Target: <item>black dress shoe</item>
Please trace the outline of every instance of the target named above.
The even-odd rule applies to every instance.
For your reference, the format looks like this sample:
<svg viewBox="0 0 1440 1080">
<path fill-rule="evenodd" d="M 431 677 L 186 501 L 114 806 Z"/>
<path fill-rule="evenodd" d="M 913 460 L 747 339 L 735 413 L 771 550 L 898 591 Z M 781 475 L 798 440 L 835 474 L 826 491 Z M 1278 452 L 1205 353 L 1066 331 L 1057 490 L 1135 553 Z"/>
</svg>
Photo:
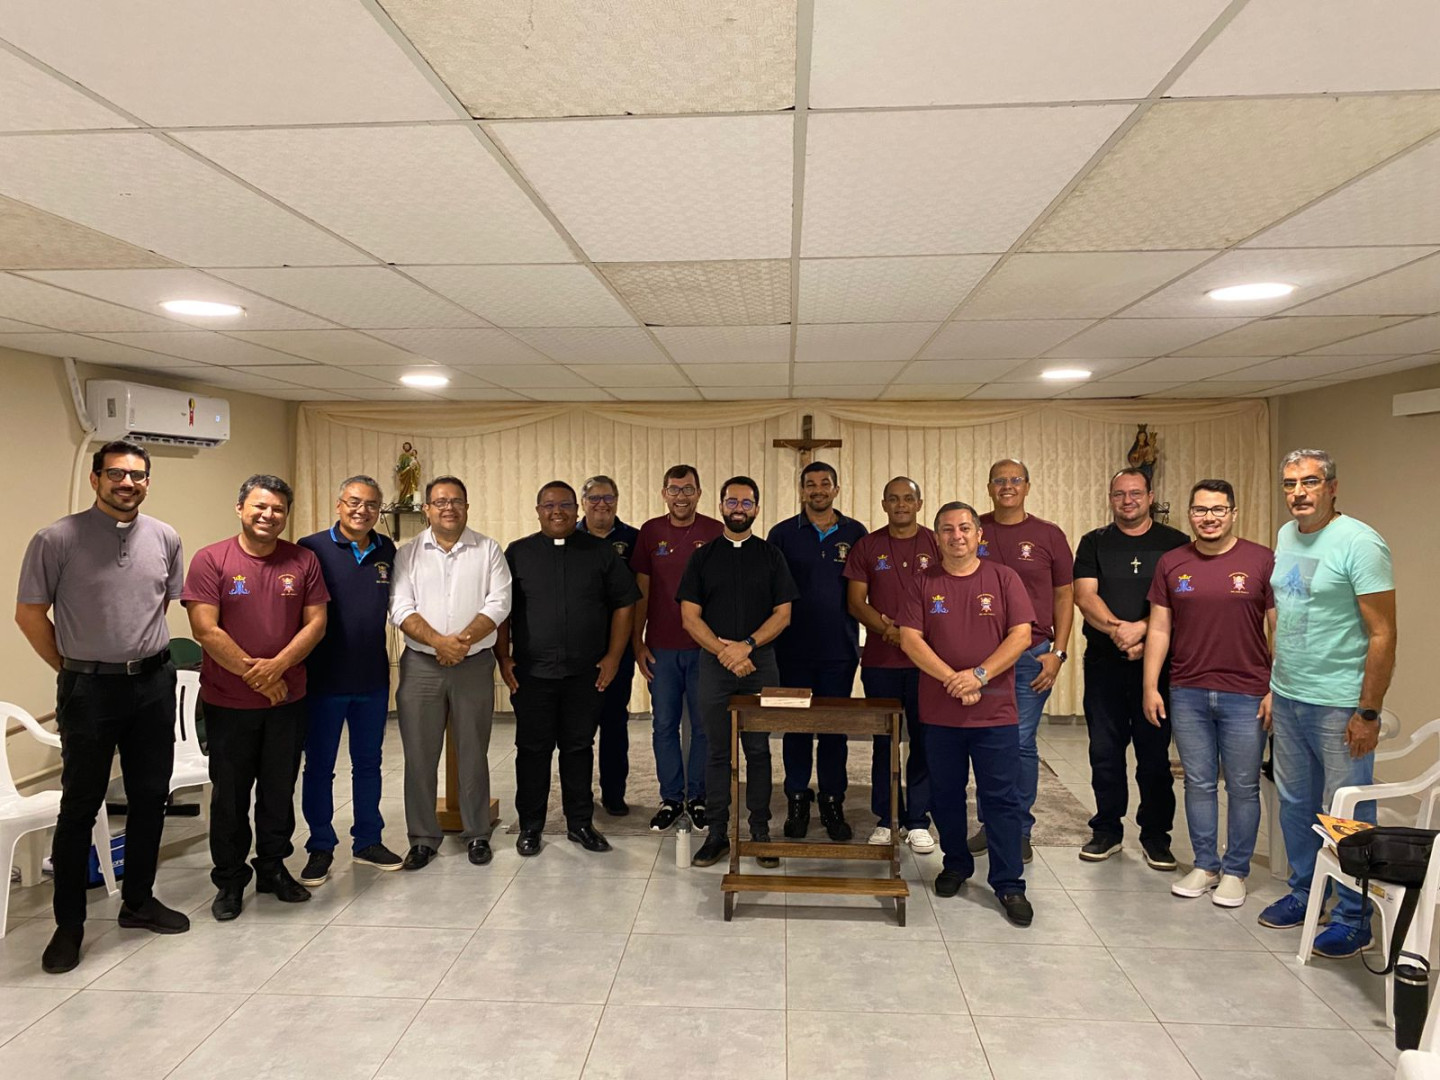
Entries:
<svg viewBox="0 0 1440 1080">
<path fill-rule="evenodd" d="M 424 845 L 414 845 L 408 851 L 403 863 L 403 869 L 409 871 L 418 870 L 424 867 L 433 859 L 437 857 L 438 852 L 434 849 Z"/>
<path fill-rule="evenodd" d="M 729 853 L 730 845 L 727 835 L 711 833 L 692 858 L 692 865 L 702 867 L 708 867 L 718 862 Z"/>
<path fill-rule="evenodd" d="M 607 852 L 613 849 L 604 836 L 594 829 L 592 823 L 577 827 L 571 827 L 567 829 L 567 839 L 580 845 L 590 852 Z"/>
<path fill-rule="evenodd" d="M 477 838 L 470 841 L 468 848 L 468 857 L 470 862 L 475 865 L 485 865 L 493 860 L 493 852 L 487 838 Z"/>
<path fill-rule="evenodd" d="M 541 830 L 522 830 L 516 842 L 516 849 L 521 856 L 529 857 L 538 855 L 542 847 Z"/>
<path fill-rule="evenodd" d="M 602 805 L 607 814 L 614 817 L 622 817 L 630 814 L 630 808 L 623 798 L 613 800 L 602 800 Z"/>
<path fill-rule="evenodd" d="M 117 919 L 119 927 L 144 929 L 160 934 L 177 934 L 187 932 L 190 928 L 190 921 L 185 914 L 169 908 L 152 896 L 134 910 L 123 904 Z"/>
<path fill-rule="evenodd" d="M 822 824 L 825 828 L 830 839 L 835 842 L 845 842 L 853 838 L 853 829 L 844 817 L 842 801 L 834 796 L 822 794 L 819 798 L 819 811 Z"/>
<path fill-rule="evenodd" d="M 942 869 L 935 880 L 934 889 L 937 896 L 944 898 L 954 897 L 967 879 L 958 871 L 948 869 Z"/>
<path fill-rule="evenodd" d="M 46 973 L 57 974 L 68 972 L 78 966 L 84 931 L 83 924 L 72 926 L 58 926 L 42 955 L 42 968 Z"/>
<path fill-rule="evenodd" d="M 229 921 L 238 917 L 242 912 L 244 890 L 244 886 L 225 886 L 219 890 L 211 906 L 212 915 L 216 921 Z"/>
<path fill-rule="evenodd" d="M 1011 893 L 999 897 L 1000 902 L 1009 921 L 1016 926 L 1025 927 L 1030 926 L 1033 920 L 1033 908 L 1024 893 Z"/>
<path fill-rule="evenodd" d="M 783 836 L 793 839 L 801 839 L 806 836 L 810 819 L 810 803 L 814 795 L 808 788 L 805 792 L 797 794 L 787 794 L 787 818 L 783 827 Z"/>
<path fill-rule="evenodd" d="M 752 826 L 750 838 L 752 842 L 765 843 L 772 842 L 768 826 Z M 769 869 L 778 868 L 782 862 L 778 856 L 770 855 L 756 856 L 756 862 L 759 867 Z"/>
<path fill-rule="evenodd" d="M 299 903 L 311 900 L 311 892 L 293 878 L 283 863 L 277 870 L 266 873 L 257 873 L 256 882 L 256 893 L 272 894 L 282 903 Z"/>
</svg>

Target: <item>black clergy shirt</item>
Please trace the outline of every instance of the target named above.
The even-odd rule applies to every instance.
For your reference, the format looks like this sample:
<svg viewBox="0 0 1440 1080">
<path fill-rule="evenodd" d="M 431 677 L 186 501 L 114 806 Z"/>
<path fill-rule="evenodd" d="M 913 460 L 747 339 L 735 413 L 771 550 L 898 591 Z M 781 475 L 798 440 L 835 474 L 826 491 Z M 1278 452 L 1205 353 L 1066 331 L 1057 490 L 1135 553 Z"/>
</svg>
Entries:
<svg viewBox="0 0 1440 1080">
<path fill-rule="evenodd" d="M 522 675 L 559 679 L 592 672 L 609 647 L 612 612 L 634 604 L 641 596 L 632 574 L 609 542 L 578 531 L 559 541 L 538 532 L 510 544 L 504 552 L 513 577 L 513 598 L 510 630 L 511 652 Z"/>
<path fill-rule="evenodd" d="M 753 535 L 738 543 L 722 535 L 693 552 L 676 593 L 677 601 L 696 603 L 701 607 L 703 620 L 718 637 L 738 642 L 753 634 L 771 615 L 776 606 L 797 600 L 799 592 L 782 552 L 775 546 Z"/>
</svg>

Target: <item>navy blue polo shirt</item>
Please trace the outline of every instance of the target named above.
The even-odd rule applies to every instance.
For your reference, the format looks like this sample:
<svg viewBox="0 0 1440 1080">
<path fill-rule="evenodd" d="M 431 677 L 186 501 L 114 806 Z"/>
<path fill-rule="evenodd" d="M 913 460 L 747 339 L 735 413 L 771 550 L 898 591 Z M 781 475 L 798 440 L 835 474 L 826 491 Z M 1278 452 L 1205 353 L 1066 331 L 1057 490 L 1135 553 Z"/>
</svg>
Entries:
<svg viewBox="0 0 1440 1080">
<path fill-rule="evenodd" d="M 394 541 L 372 530 L 365 548 L 345 538 L 336 523 L 331 528 L 302 538 L 298 543 L 316 554 L 331 598 L 327 610 L 327 627 L 325 636 L 305 661 L 310 692 L 322 694 L 365 694 L 388 689 L 390 668 L 387 647 L 387 628 L 391 581 L 396 551 Z"/>
<path fill-rule="evenodd" d="M 609 543 L 628 568 L 630 559 L 639 535 L 639 529 L 622 521 L 617 515 L 611 532 L 601 539 Z M 627 642 L 625 652 L 622 657 L 622 664 L 627 660 L 633 661 L 633 645 Z M 577 531 L 589 534 L 586 521 L 582 516 L 577 525 Z"/>
<path fill-rule="evenodd" d="M 850 550 L 868 531 L 865 525 L 836 511 L 836 524 L 822 535 L 803 513 L 774 525 L 766 539 L 782 551 L 800 595 L 793 603 L 791 623 L 776 641 L 776 656 L 782 670 L 793 664 L 859 662 L 858 621 L 848 613 L 846 580 L 843 575 Z"/>
</svg>

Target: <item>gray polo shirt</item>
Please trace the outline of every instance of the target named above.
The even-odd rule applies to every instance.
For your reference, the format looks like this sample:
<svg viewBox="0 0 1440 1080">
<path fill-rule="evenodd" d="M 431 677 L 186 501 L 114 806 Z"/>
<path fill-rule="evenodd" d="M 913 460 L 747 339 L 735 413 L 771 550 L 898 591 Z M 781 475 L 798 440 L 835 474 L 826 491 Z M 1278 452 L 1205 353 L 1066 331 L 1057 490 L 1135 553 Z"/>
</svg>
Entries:
<svg viewBox="0 0 1440 1080">
<path fill-rule="evenodd" d="M 167 647 L 170 639 L 164 616 L 165 601 L 180 599 L 183 580 L 183 555 L 179 535 L 171 526 L 142 513 L 131 523 L 120 523 L 94 506 L 85 511 L 64 517 L 34 535 L 22 562 L 17 599 L 18 603 L 52 605 L 58 650 L 65 658 L 101 662 L 119 662 L 151 656 Z"/>
</svg>

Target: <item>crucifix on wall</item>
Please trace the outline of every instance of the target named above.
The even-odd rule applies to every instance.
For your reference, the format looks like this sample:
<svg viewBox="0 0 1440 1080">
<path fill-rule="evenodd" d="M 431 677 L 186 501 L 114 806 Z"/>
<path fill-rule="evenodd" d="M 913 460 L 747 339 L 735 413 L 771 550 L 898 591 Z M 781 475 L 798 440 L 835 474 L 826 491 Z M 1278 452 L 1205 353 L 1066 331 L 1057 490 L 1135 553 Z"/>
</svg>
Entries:
<svg viewBox="0 0 1440 1080">
<path fill-rule="evenodd" d="M 802 418 L 801 437 L 797 439 L 773 439 L 772 446 L 776 448 L 789 448 L 799 452 L 800 465 L 802 469 L 813 461 L 815 450 L 830 448 L 840 448 L 843 444 L 843 440 L 833 439 L 818 439 L 813 436 L 813 415 L 805 414 Z"/>
</svg>

